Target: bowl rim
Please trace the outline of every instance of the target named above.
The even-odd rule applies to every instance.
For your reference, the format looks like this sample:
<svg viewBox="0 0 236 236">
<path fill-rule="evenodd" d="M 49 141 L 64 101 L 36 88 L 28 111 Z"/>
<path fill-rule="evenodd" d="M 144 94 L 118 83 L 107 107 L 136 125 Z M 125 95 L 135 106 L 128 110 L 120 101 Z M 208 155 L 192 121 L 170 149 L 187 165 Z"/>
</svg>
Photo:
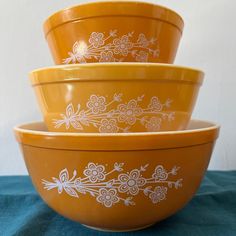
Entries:
<svg viewBox="0 0 236 236">
<path fill-rule="evenodd" d="M 216 128 L 221 126 L 217 123 L 205 120 L 196 119 L 192 119 L 190 122 L 196 123 L 198 122 L 204 124 L 209 125 L 209 127 L 197 128 L 181 130 L 173 131 L 169 131 L 149 132 L 138 132 L 118 133 L 89 133 L 63 132 L 43 131 L 38 131 L 34 129 L 21 128 L 21 127 L 35 125 L 39 124 L 43 124 L 45 125 L 43 121 L 36 121 L 28 123 L 24 123 L 17 125 L 13 127 L 14 130 L 18 130 L 25 133 L 30 133 L 43 135 L 62 136 L 95 136 L 99 137 L 108 136 L 132 136 L 146 136 L 167 135 L 179 134 L 192 133 L 196 133 L 215 129 Z"/>
<path fill-rule="evenodd" d="M 64 24 L 75 21 L 97 17 L 114 16 L 122 16 L 122 15 L 134 17 L 142 17 L 152 19 L 157 19 L 171 24 L 177 28 L 180 32 L 182 34 L 184 26 L 184 21 L 180 14 L 169 8 L 161 5 L 149 2 L 142 1 L 122 0 L 99 0 L 101 1 L 82 3 L 76 4 L 57 11 L 52 14 L 44 21 L 43 28 L 45 37 L 54 29 Z M 122 5 L 122 7 L 118 7 L 114 5 Z M 99 8 L 99 11 L 96 9 Z"/>
<path fill-rule="evenodd" d="M 174 131 L 148 132 L 126 133 L 114 133 L 110 134 L 100 133 L 78 133 L 60 132 L 38 131 L 26 127 L 29 126 L 45 125 L 44 122 L 35 122 L 22 124 L 14 127 L 14 131 L 18 142 L 27 145 L 45 148 L 73 150 L 101 150 L 105 151 L 118 150 L 141 150 L 164 149 L 180 148 L 214 142 L 217 138 L 219 134 L 220 125 L 213 122 L 201 120 L 191 120 L 190 123 L 195 124 L 199 123 L 203 127 L 193 129 Z"/>
<path fill-rule="evenodd" d="M 61 82 L 84 81 L 106 81 L 117 80 L 122 81 L 133 80 L 141 80 L 145 81 L 149 80 L 172 81 L 188 82 L 191 83 L 202 84 L 204 76 L 204 72 L 200 70 L 195 68 L 176 65 L 163 63 L 151 63 L 123 62 L 113 63 L 94 63 L 80 64 L 60 65 L 40 68 L 33 70 L 29 73 L 29 78 L 32 85 L 35 85 L 47 83 Z"/>
</svg>

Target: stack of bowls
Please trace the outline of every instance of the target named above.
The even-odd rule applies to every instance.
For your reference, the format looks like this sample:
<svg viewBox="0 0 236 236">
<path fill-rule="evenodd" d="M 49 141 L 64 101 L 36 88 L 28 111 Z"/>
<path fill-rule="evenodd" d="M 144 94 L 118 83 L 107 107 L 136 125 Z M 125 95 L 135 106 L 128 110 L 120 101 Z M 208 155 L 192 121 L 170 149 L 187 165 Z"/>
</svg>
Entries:
<svg viewBox="0 0 236 236">
<path fill-rule="evenodd" d="M 208 165 L 215 142 L 218 136 L 219 126 L 211 122 L 190 120 L 204 75 L 200 70 L 172 65 L 183 30 L 183 20 L 178 14 L 169 9 L 157 5 L 141 2 L 112 1 L 84 4 L 62 10 L 49 17 L 44 25 L 45 35 L 57 66 L 40 69 L 30 72 L 30 78 L 45 121 L 17 126 L 15 130 L 16 137 L 21 147 L 27 168 L 37 191 L 47 204 L 57 212 L 88 227 L 100 230 L 117 231 L 128 231 L 144 228 L 173 214 L 184 206 L 193 196 L 200 184 Z"/>
</svg>

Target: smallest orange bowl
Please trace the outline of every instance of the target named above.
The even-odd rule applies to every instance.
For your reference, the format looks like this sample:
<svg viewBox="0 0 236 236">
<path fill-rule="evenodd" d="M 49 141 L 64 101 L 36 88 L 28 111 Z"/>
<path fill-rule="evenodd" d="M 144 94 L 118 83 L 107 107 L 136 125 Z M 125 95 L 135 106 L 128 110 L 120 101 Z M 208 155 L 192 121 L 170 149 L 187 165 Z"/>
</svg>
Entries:
<svg viewBox="0 0 236 236">
<path fill-rule="evenodd" d="M 182 33 L 184 24 L 182 19 L 178 14 L 171 10 L 158 5 L 145 2 L 133 1 L 98 1 L 91 3 L 87 3 L 64 9 L 54 14 L 48 18 L 44 24 L 44 33 L 53 57 L 56 64 L 66 64 L 100 62 L 146 62 L 173 63 Z"/>
<path fill-rule="evenodd" d="M 199 70 L 171 65 L 152 63 L 91 63 L 89 64 L 58 66 L 40 69 L 30 73 L 30 79 L 37 97 L 44 119 L 49 131 L 68 132 L 90 132 L 109 133 L 132 132 L 149 132 L 177 130 L 181 130 L 186 128 L 191 116 L 198 94 L 200 86 L 202 83 L 204 74 Z"/>
<path fill-rule="evenodd" d="M 36 123 L 21 125 L 15 128 L 15 135 L 20 145 L 29 174 L 38 193 L 49 206 L 61 215 L 95 229 L 113 231 L 128 231 L 144 228 L 168 217 L 184 207 L 197 191 L 208 165 L 219 130 L 219 126 L 211 122 L 193 120 L 186 131 L 180 131 L 149 133 L 112 134 L 64 133 L 48 132 L 43 123 Z"/>
</svg>

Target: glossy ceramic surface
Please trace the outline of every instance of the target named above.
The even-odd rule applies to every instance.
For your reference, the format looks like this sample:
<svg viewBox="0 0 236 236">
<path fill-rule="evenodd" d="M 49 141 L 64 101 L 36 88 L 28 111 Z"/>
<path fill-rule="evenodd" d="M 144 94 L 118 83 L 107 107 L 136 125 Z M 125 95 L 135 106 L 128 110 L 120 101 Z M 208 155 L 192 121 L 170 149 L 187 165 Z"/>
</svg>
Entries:
<svg viewBox="0 0 236 236">
<path fill-rule="evenodd" d="M 117 62 L 121 61 L 130 62 L 150 62 L 173 63 L 182 33 L 184 23 L 181 17 L 176 13 L 171 10 L 164 7 L 149 3 L 132 1 L 108 1 L 102 2 L 98 2 L 83 4 L 62 10 L 54 14 L 47 19 L 44 25 L 45 36 L 56 64 L 103 62 Z"/>
<path fill-rule="evenodd" d="M 180 210 L 193 196 L 200 184 L 208 165 L 215 141 L 218 135 L 219 127 L 213 123 L 201 121 L 192 121 L 188 129 L 184 131 L 149 133 L 109 134 L 84 134 L 47 132 L 43 123 L 35 123 L 23 125 L 15 128 L 15 133 L 23 153 L 26 165 L 35 187 L 40 195 L 49 206 L 62 215 L 90 227 L 102 230 L 127 231 L 143 228 L 162 220 Z"/>
<path fill-rule="evenodd" d="M 30 74 L 31 82 L 34 88 L 45 121 L 50 131 L 115 133 L 122 132 L 142 132 L 147 131 L 151 132 L 167 130 L 178 130 L 185 129 L 191 116 L 203 77 L 203 73 L 197 70 L 169 65 L 150 63 L 107 63 L 101 64 L 96 63 L 92 64 L 74 65 L 47 68 L 34 71 Z"/>
</svg>

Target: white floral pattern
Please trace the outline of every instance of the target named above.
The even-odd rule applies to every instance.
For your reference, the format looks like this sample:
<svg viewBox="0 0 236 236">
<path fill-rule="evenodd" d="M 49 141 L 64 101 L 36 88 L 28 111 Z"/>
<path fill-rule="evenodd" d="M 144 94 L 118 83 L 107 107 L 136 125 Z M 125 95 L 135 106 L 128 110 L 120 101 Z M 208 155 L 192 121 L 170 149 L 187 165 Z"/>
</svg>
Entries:
<svg viewBox="0 0 236 236">
<path fill-rule="evenodd" d="M 97 48 L 104 45 L 104 37 L 103 33 L 101 33 L 93 32 L 90 37 L 89 42 L 92 46 L 93 45 L 94 48 Z"/>
<path fill-rule="evenodd" d="M 174 167 L 168 173 L 162 165 L 157 165 L 151 178 L 143 176 L 149 165 L 147 164 L 139 168 L 141 169 L 134 169 L 128 172 L 118 174 L 116 178 L 114 178 L 114 173 L 118 173 L 123 171 L 124 163 L 115 163 L 111 171 L 105 172 L 105 166 L 103 165 L 90 162 L 83 172 L 85 177 L 83 178 L 76 178 L 77 171 L 74 171 L 72 178 L 69 178 L 69 173 L 67 169 L 63 169 L 59 174 L 59 178 L 52 177 L 52 182 L 43 179 L 42 182 L 44 189 L 48 191 L 53 189 L 57 189 L 58 194 L 62 194 L 64 190 L 65 193 L 72 197 L 79 198 L 81 194 L 89 194 L 96 199 L 97 202 L 108 208 L 120 202 L 127 206 L 135 205 L 134 197 L 142 193 L 150 199 L 153 204 L 156 204 L 167 199 L 168 190 L 172 188 L 177 189 L 181 188 L 183 179 L 179 178 L 173 180 L 173 176 L 177 175 L 179 167 Z M 109 177 L 112 173 L 113 178 Z M 96 170 L 96 174 L 92 172 Z M 158 172 L 158 178 L 156 175 Z"/>
<path fill-rule="evenodd" d="M 108 189 L 108 190 L 104 188 L 100 188 L 102 189 L 99 189 L 99 194 L 97 198 L 95 199 L 100 203 L 101 203 L 106 207 L 110 207 L 114 204 L 118 202 L 119 202 L 119 198 L 117 196 L 117 190 L 115 189 Z"/>
<path fill-rule="evenodd" d="M 102 119 L 101 122 L 101 126 L 99 128 L 99 132 L 102 133 L 117 133 L 118 131 L 117 123 L 115 119 L 108 120 L 106 119 Z"/>
<path fill-rule="evenodd" d="M 77 41 L 73 44 L 72 51 L 68 53 L 68 57 L 63 60 L 63 64 L 78 63 L 86 63 L 91 61 L 108 62 L 112 62 L 125 61 L 126 57 L 130 54 L 137 62 L 148 62 L 150 57 L 155 58 L 159 57 L 159 47 L 157 41 L 157 39 L 153 37 L 149 39 L 142 33 L 137 34 L 136 41 L 134 38 L 135 32 L 130 32 L 124 35 L 118 36 L 118 30 L 111 30 L 107 36 L 105 36 L 105 33 L 99 32 L 91 32 L 88 42 L 82 41 Z"/>
<path fill-rule="evenodd" d="M 113 40 L 113 43 L 115 47 L 114 48 L 114 53 L 116 54 L 120 54 L 124 56 L 127 56 L 129 51 L 133 46 L 131 42 L 129 41 L 129 37 L 127 35 L 123 35 L 121 38 L 117 38 Z"/>
<path fill-rule="evenodd" d="M 141 34 L 139 34 L 137 42 L 143 47 L 145 48 L 149 46 L 150 43 L 154 43 L 156 41 L 152 41 L 150 42 L 142 32 Z"/>
<path fill-rule="evenodd" d="M 78 130 L 83 129 L 77 117 L 78 117 L 78 113 L 80 109 L 80 105 L 78 105 L 78 109 L 76 113 L 74 110 L 74 108 L 72 104 L 67 105 L 66 114 L 61 114 L 61 116 L 62 120 L 60 120 L 57 122 L 55 122 L 55 128 L 59 128 L 62 124 L 65 124 L 66 128 L 67 129 L 69 129 L 71 125 L 73 128 Z"/>
<path fill-rule="evenodd" d="M 144 51 L 140 51 L 136 56 L 136 58 L 135 58 L 137 62 L 148 62 L 148 53 Z"/>
<path fill-rule="evenodd" d="M 149 197 L 152 201 L 155 204 L 165 199 L 166 197 L 167 191 L 167 187 L 159 186 L 157 186 L 152 193 L 150 193 Z"/>
<path fill-rule="evenodd" d="M 152 176 L 155 180 L 166 180 L 168 176 L 166 170 L 162 167 L 164 166 L 159 165 L 157 166 L 156 166 L 155 170 Z"/>
<path fill-rule="evenodd" d="M 105 97 L 101 96 L 91 95 L 89 101 L 87 103 L 87 107 L 91 109 L 94 114 L 99 114 L 97 113 L 102 112 L 106 110 L 105 101 Z"/>
<path fill-rule="evenodd" d="M 124 193 L 122 192 L 127 192 L 132 195 L 137 195 L 139 192 L 139 187 L 141 187 L 145 185 L 146 184 L 146 180 L 142 177 L 140 177 L 140 171 L 136 169 L 130 172 L 130 174 L 120 174 L 119 177 L 118 177 L 121 183 L 121 184 L 119 187 L 119 192 Z"/>
<path fill-rule="evenodd" d="M 115 60 L 113 54 L 113 52 L 112 51 L 109 51 L 105 52 L 101 52 L 101 56 L 99 60 L 99 62 L 114 62 Z"/>
<path fill-rule="evenodd" d="M 129 104 L 122 104 L 118 105 L 118 109 L 120 114 L 118 118 L 118 119 L 120 122 L 124 122 L 130 125 L 131 125 L 135 124 L 136 120 L 136 116 L 137 117 L 141 115 L 143 111 L 142 110 L 138 105 L 138 102 L 136 100 L 132 99 L 132 100 L 127 103 Z"/>
<path fill-rule="evenodd" d="M 67 107 L 65 114 L 60 114 L 62 119 L 53 119 L 54 126 L 56 129 L 64 125 L 66 129 L 72 128 L 76 130 L 84 130 L 84 127 L 92 125 L 101 133 L 106 133 L 129 132 L 132 127 L 139 124 L 143 125 L 147 131 L 152 132 L 159 131 L 163 122 L 169 122 L 173 121 L 175 116 L 174 112 L 164 110 L 165 108 L 169 108 L 172 101 L 168 98 L 165 103 L 161 103 L 159 99 L 155 96 L 151 97 L 150 101 L 147 107 L 143 107 L 141 106 L 145 96 L 143 95 L 135 99 L 132 99 L 125 103 L 122 103 L 122 94 L 114 94 L 113 99 L 109 102 L 106 97 L 103 96 L 91 95 L 86 104 L 87 109 L 81 109 L 81 104 L 77 104 L 77 111 L 75 111 L 74 107 L 71 102 Z M 115 102 L 118 106 L 114 106 Z M 113 108 L 111 108 L 112 103 L 113 104 Z"/>
<path fill-rule="evenodd" d="M 87 168 L 84 171 L 84 175 L 88 177 L 90 181 L 90 182 L 95 183 L 97 182 L 105 179 L 104 170 L 105 170 L 104 166 L 100 165 L 96 165 L 93 163 L 89 163 Z"/>
<path fill-rule="evenodd" d="M 159 130 L 161 125 L 161 121 L 163 121 L 159 118 L 157 117 L 153 117 L 149 120 L 150 121 L 146 123 L 145 128 L 146 128 L 148 132 L 155 132 Z"/>
<path fill-rule="evenodd" d="M 149 105 L 149 108 L 153 111 L 157 111 L 157 112 L 162 110 L 163 107 L 161 106 L 163 106 L 161 102 L 159 101 L 158 97 L 153 97 L 152 96 L 151 101 Z M 168 107 L 169 107 L 170 103 L 168 102 L 167 101 L 165 105 Z"/>
</svg>

